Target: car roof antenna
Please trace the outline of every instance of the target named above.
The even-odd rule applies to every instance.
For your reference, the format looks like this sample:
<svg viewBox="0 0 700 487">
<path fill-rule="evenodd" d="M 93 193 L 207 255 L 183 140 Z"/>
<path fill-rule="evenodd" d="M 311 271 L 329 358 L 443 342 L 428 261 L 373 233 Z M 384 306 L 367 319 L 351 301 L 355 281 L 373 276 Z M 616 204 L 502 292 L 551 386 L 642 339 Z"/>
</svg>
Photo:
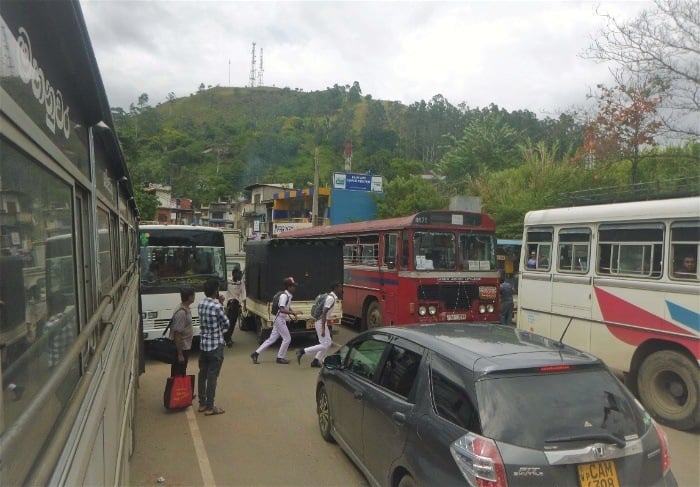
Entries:
<svg viewBox="0 0 700 487">
<path fill-rule="evenodd" d="M 558 346 L 561 348 L 564 346 L 563 341 L 563 339 L 573 319 L 573 317 L 571 317 L 564 330 L 558 342 Z"/>
</svg>

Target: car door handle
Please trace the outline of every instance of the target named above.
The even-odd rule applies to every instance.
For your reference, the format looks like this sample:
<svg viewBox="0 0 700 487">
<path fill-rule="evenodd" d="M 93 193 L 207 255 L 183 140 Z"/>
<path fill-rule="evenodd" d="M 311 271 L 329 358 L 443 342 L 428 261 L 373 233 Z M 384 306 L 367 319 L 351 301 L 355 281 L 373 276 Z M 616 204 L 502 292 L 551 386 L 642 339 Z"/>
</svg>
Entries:
<svg viewBox="0 0 700 487">
<path fill-rule="evenodd" d="M 364 393 L 361 391 L 354 391 L 354 395 L 353 393 L 354 398 L 360 400 L 364 398 Z"/>
<path fill-rule="evenodd" d="M 397 425 L 402 426 L 405 424 L 406 420 L 406 416 L 404 413 L 398 412 L 393 412 L 391 416 L 393 420 Z"/>
</svg>

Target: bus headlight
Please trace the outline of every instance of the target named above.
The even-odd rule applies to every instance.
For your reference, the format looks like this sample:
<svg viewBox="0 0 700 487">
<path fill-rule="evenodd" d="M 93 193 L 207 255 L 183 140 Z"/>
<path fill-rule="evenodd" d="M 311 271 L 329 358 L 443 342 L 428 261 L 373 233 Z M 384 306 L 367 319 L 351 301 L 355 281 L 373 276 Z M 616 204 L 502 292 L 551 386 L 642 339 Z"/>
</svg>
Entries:
<svg viewBox="0 0 700 487">
<path fill-rule="evenodd" d="M 425 316 L 427 312 L 427 310 L 426 306 L 420 306 L 418 310 L 418 314 L 421 316 Z"/>
<path fill-rule="evenodd" d="M 434 305 L 430 305 L 428 308 L 428 314 L 431 316 L 435 316 L 437 312 L 437 307 Z"/>
<path fill-rule="evenodd" d="M 484 314 L 486 311 L 486 306 L 482 304 L 481 306 L 480 304 L 478 310 L 480 314 Z"/>
<path fill-rule="evenodd" d="M 495 308 L 493 304 L 488 304 L 486 308 L 486 309 L 488 313 L 493 313 Z"/>
</svg>

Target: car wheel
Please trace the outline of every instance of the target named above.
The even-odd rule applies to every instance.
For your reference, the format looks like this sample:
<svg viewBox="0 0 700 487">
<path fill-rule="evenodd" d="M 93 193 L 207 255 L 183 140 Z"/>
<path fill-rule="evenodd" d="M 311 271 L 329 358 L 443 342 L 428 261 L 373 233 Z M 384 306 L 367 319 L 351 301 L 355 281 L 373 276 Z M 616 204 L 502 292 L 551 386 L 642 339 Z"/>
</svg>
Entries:
<svg viewBox="0 0 700 487">
<path fill-rule="evenodd" d="M 639 370 L 637 382 L 637 388 L 641 402 L 652 416 L 660 422 L 673 428 L 683 430 L 693 429 L 700 426 L 700 372 L 698 366 L 681 353 L 669 350 L 664 350 L 649 355 L 642 364 Z"/>
<path fill-rule="evenodd" d="M 331 434 L 331 413 L 328 395 L 325 387 L 321 386 L 317 393 L 317 412 L 320 431 L 323 439 L 329 442 L 335 442 Z"/>
<path fill-rule="evenodd" d="M 377 328 L 383 326 L 383 321 L 382 310 L 380 305 L 377 301 L 373 301 L 369 306 L 367 312 L 366 319 L 367 329 Z"/>
<path fill-rule="evenodd" d="M 417 485 L 413 478 L 408 474 L 405 474 L 400 480 L 397 487 L 417 487 Z"/>
</svg>

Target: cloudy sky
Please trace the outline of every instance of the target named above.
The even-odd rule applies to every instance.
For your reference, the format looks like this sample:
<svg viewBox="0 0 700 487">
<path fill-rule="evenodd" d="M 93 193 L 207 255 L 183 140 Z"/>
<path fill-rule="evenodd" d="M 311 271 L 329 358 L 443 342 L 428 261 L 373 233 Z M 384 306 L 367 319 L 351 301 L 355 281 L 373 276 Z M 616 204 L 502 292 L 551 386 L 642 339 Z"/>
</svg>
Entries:
<svg viewBox="0 0 700 487">
<path fill-rule="evenodd" d="M 528 109 L 544 117 L 585 103 L 586 94 L 598 83 L 610 83 L 608 67 L 579 57 L 605 23 L 595 8 L 620 20 L 630 19 L 652 4 L 648 1 L 577 1 L 345 2 L 289 2 L 80 0 L 111 106 L 127 108 L 146 92 L 151 106 L 164 101 L 169 92 L 180 98 L 196 91 L 199 85 L 249 86 L 252 45 L 255 41 L 258 66 L 263 49 L 263 85 L 314 91 L 358 81 L 363 92 L 376 99 L 395 100 L 408 104 L 440 94 L 456 105 L 463 102 L 474 108 L 494 103 L 509 110 Z"/>
</svg>

